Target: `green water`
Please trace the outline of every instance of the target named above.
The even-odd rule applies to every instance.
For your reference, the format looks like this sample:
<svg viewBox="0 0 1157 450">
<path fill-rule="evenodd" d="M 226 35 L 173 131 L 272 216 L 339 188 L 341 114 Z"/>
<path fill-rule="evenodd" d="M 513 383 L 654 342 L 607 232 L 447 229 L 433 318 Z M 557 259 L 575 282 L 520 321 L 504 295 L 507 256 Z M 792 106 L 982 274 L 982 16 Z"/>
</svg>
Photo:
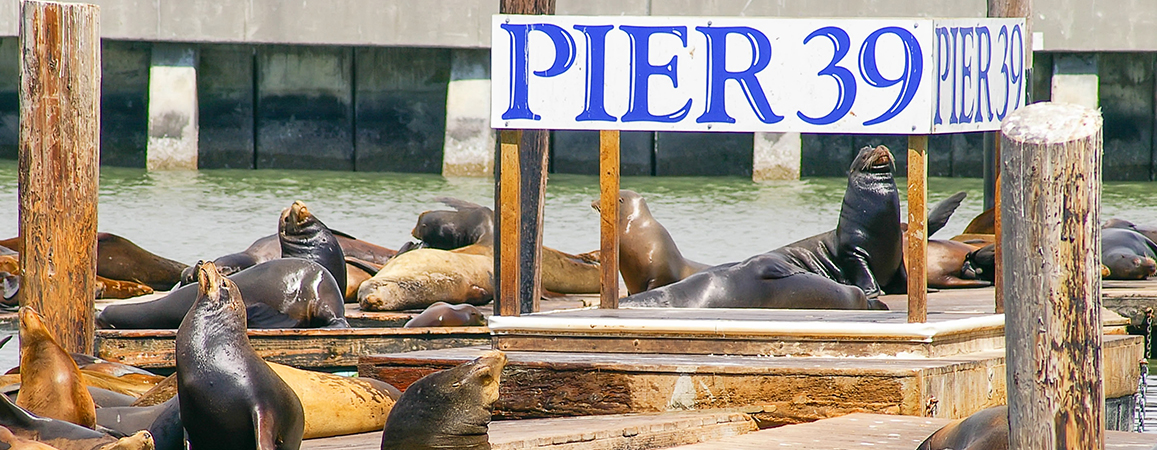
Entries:
<svg viewBox="0 0 1157 450">
<path fill-rule="evenodd" d="M 101 167 L 98 229 L 124 236 L 152 252 L 187 263 L 244 250 L 253 240 L 274 233 L 280 211 L 296 200 L 303 200 L 328 226 L 392 249 L 406 242 L 419 212 L 442 207 L 432 199 L 445 195 L 493 206 L 493 181 L 489 178 L 446 178 L 436 175 L 416 174 L 262 170 L 205 170 L 194 172 L 147 172 L 141 169 Z M 621 186 L 640 192 L 646 199 L 654 216 L 667 228 L 687 258 L 713 264 L 738 260 L 835 227 L 846 180 L 841 178 L 809 178 L 801 181 L 758 183 L 739 177 L 624 177 Z M 588 205 L 598 197 L 598 177 L 552 174 L 547 185 L 543 243 L 573 254 L 598 249 L 598 214 Z M 1157 223 L 1157 206 L 1151 206 L 1149 194 L 1157 183 L 1110 183 L 1105 186 L 1102 218 L 1121 217 L 1140 223 Z M 981 209 L 982 188 L 980 179 L 932 178 L 929 182 L 929 199 L 934 202 L 962 189 L 969 194 L 940 237 L 958 234 Z M 0 237 L 16 236 L 18 225 L 16 161 L 0 159 Z"/>
</svg>

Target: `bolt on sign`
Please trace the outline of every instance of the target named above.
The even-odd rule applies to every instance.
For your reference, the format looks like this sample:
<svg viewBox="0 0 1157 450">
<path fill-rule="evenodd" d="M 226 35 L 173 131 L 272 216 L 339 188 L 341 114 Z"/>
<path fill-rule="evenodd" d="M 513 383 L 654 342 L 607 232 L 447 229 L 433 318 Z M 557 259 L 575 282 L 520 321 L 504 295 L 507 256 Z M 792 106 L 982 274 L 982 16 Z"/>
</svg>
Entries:
<svg viewBox="0 0 1157 450">
<path fill-rule="evenodd" d="M 492 30 L 492 127 L 497 128 L 595 130 L 793 132 L 921 134 L 998 130 L 1002 117 L 1025 104 L 1024 19 L 833 19 L 542 16 L 494 15 Z"/>
</svg>

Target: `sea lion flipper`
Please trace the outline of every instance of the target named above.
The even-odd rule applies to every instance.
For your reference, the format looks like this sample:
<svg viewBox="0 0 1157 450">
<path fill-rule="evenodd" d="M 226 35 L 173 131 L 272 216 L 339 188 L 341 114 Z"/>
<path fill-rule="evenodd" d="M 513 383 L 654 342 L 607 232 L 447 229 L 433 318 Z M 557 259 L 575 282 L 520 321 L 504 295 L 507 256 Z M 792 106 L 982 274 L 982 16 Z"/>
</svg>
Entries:
<svg viewBox="0 0 1157 450">
<path fill-rule="evenodd" d="M 967 191 L 961 191 L 933 205 L 927 217 L 927 236 L 931 236 L 946 225 L 951 216 L 959 206 L 961 202 L 967 195 Z"/>
<path fill-rule="evenodd" d="M 259 450 L 278 450 L 280 446 L 280 438 L 276 436 L 272 418 L 268 416 L 265 412 L 259 409 L 252 410 L 256 448 Z"/>
<path fill-rule="evenodd" d="M 347 233 L 331 228 L 329 228 L 330 231 L 333 235 L 338 236 L 344 237 L 353 240 L 357 240 L 357 238 Z"/>
<path fill-rule="evenodd" d="M 451 197 L 440 196 L 434 198 L 434 201 L 442 203 L 455 209 L 460 211 L 468 209 L 482 208 L 486 208 L 485 206 L 464 200 Z"/>
</svg>

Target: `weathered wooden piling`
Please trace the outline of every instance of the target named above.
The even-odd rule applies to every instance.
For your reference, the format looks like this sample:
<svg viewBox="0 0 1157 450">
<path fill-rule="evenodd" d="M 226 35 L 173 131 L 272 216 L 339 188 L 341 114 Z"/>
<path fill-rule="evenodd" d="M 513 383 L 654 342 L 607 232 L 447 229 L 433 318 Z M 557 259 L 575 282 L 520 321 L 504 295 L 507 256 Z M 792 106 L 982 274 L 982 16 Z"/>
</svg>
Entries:
<svg viewBox="0 0 1157 450">
<path fill-rule="evenodd" d="M 613 309 L 618 307 L 619 285 L 619 275 L 618 268 L 620 208 L 619 203 L 620 175 L 620 132 L 616 130 L 602 130 L 600 134 L 600 207 L 601 224 L 600 233 L 600 267 L 601 271 L 600 308 Z"/>
<path fill-rule="evenodd" d="M 26 1 L 21 3 L 20 42 L 22 50 L 21 66 L 19 161 L 19 228 L 23 281 L 19 292 L 20 304 L 31 306 L 42 314 L 62 345 L 70 351 L 91 354 L 93 349 L 99 154 L 101 64 L 100 60 L 99 7 L 87 4 Z"/>
<path fill-rule="evenodd" d="M 500 145 L 498 160 L 504 163 L 497 173 L 499 187 L 495 201 L 496 212 L 511 203 L 518 203 L 517 219 L 513 221 L 501 214 L 496 214 L 499 245 L 495 248 L 499 271 L 495 274 L 500 291 L 497 296 L 496 312 L 509 311 L 509 307 L 502 305 L 516 296 L 520 313 L 536 312 L 541 293 L 542 228 L 549 147 L 549 130 L 522 130 L 517 145 Z M 500 0 L 500 14 L 555 14 L 555 0 Z M 518 162 L 516 171 L 506 166 L 507 152 L 514 152 Z M 513 245 L 518 250 L 516 259 L 501 254 L 509 252 Z M 516 281 L 517 293 L 508 292 L 512 276 Z M 515 190 L 509 189 L 511 184 L 519 187 Z"/>
<path fill-rule="evenodd" d="M 1007 374 L 1011 450 L 1104 449 L 1105 425 L 1101 318 L 1100 247 L 1099 221 L 1102 149 L 1101 117 L 1098 111 L 1075 105 L 1037 103 L 1013 112 L 1002 124 L 1001 204 L 1004 232 L 1001 238 L 1005 290 Z"/>
<path fill-rule="evenodd" d="M 927 187 L 928 135 L 914 135 L 908 137 L 908 191 L 907 195 L 908 205 L 906 264 L 908 283 L 907 291 L 908 299 L 908 323 L 927 322 L 927 212 L 926 207 Z"/>
</svg>

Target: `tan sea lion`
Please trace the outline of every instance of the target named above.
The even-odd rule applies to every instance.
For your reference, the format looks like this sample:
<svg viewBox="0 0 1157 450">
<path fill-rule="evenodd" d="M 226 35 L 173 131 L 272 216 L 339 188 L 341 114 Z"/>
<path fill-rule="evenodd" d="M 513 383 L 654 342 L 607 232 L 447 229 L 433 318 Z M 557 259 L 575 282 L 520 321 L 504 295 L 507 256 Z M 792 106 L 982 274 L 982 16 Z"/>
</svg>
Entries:
<svg viewBox="0 0 1157 450">
<path fill-rule="evenodd" d="M 294 391 L 301 402 L 305 421 L 303 438 L 307 439 L 352 434 L 378 430 L 383 427 L 396 399 L 391 397 L 390 393 L 363 379 L 344 377 L 327 373 L 299 369 L 275 363 L 267 362 L 268 366 Z"/>
<path fill-rule="evenodd" d="M 629 295 L 663 286 L 683 279 L 710 266 L 684 258 L 667 230 L 654 218 L 642 196 L 632 190 L 619 190 L 619 270 L 628 289 Z M 599 199 L 590 204 L 595 210 L 599 210 Z"/>
<path fill-rule="evenodd" d="M 452 305 L 444 302 L 436 302 L 422 312 L 405 323 L 404 328 L 431 327 L 447 327 L 482 326 L 486 323 L 485 318 L 479 309 L 473 305 L 463 304 Z"/>
<path fill-rule="evenodd" d="M 8 450 L 59 450 L 52 446 L 31 440 L 21 438 L 15 435 L 6 427 L 0 426 L 0 444 L 4 444 Z"/>
<path fill-rule="evenodd" d="M 989 208 L 973 219 L 966 227 L 961 234 L 984 234 L 991 235 L 995 234 L 995 208 Z"/>
<path fill-rule="evenodd" d="M 79 369 L 67 351 L 62 348 L 37 312 L 28 305 L 20 309 L 20 319 L 21 387 L 16 401 L 17 405 L 37 415 L 69 422 L 89 428 L 95 428 L 95 405 Z"/>
<path fill-rule="evenodd" d="M 438 301 L 482 305 L 491 301 L 493 297 L 493 271 L 494 261 L 491 246 L 476 244 L 451 251 L 428 248 L 422 248 L 399 254 L 393 258 L 375 275 L 361 284 L 358 295 L 359 303 L 363 311 L 391 311 L 413 309 L 423 309 Z"/>
<path fill-rule="evenodd" d="M 454 449 L 489 450 L 488 431 L 492 405 L 498 399 L 501 374 L 508 358 L 500 351 L 489 351 L 473 361 L 425 376 L 409 386 L 392 410 L 383 430 L 381 450 L 421 450 Z"/>
</svg>

